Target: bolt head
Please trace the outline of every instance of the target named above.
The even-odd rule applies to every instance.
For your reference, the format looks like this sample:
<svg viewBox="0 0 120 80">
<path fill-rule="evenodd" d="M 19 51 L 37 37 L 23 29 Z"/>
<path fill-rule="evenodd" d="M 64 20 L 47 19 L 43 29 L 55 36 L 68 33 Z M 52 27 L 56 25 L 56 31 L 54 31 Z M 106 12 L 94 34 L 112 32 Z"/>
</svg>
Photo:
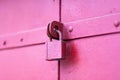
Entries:
<svg viewBox="0 0 120 80">
<path fill-rule="evenodd" d="M 72 32 L 73 31 L 73 27 L 71 25 L 69 28 L 69 32 Z"/>
</svg>

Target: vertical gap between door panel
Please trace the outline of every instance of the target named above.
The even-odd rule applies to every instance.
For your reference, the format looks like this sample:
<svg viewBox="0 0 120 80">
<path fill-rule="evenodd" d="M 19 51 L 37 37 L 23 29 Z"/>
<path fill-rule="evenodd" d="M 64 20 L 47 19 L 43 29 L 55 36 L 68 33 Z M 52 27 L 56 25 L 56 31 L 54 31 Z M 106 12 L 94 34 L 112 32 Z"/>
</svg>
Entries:
<svg viewBox="0 0 120 80">
<path fill-rule="evenodd" d="M 61 22 L 61 9 L 62 5 L 60 4 L 62 4 L 62 0 L 59 0 L 59 22 Z M 60 73 L 60 60 L 58 60 L 58 80 L 60 80 L 60 76 L 61 78 Z"/>
</svg>

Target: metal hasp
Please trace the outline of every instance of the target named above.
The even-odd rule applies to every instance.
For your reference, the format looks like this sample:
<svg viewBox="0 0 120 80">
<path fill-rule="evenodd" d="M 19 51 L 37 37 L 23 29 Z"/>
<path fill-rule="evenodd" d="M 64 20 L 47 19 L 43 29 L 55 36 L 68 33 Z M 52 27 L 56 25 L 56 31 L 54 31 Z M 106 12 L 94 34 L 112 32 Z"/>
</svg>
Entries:
<svg viewBox="0 0 120 80">
<path fill-rule="evenodd" d="M 57 21 L 52 21 L 52 22 L 48 24 L 47 29 L 47 34 L 49 38 L 56 39 L 58 40 L 59 38 L 59 34 L 54 30 L 59 30 L 60 31 L 62 36 L 63 36 L 63 24 Z"/>
<path fill-rule="evenodd" d="M 63 24 L 59 22 L 55 21 L 51 22 L 48 26 L 47 30 L 47 34 L 50 39 L 50 41 L 48 41 L 46 45 L 47 45 L 47 49 L 46 47 L 47 51 L 47 59 L 48 61 L 57 60 L 64 59 L 65 58 L 66 50 L 66 45 L 62 38 L 63 32 Z"/>
</svg>

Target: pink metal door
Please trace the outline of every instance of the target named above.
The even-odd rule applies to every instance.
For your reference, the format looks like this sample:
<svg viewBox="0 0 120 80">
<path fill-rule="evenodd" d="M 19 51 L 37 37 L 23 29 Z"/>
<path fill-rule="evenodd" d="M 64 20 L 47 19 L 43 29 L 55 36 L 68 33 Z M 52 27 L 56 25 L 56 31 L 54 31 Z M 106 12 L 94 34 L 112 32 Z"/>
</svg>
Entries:
<svg viewBox="0 0 120 80">
<path fill-rule="evenodd" d="M 49 22 L 53 20 L 59 20 L 59 0 L 0 0 L 0 80 L 57 80 L 58 76 L 58 62 L 56 61 L 50 62 L 46 61 L 46 48 L 45 41 L 47 40 L 45 31 L 43 31 L 43 28 L 46 28 Z M 35 31 L 35 35 L 34 33 Z"/>
<path fill-rule="evenodd" d="M 67 43 L 69 46 L 68 53 L 70 53 L 66 60 L 61 61 L 60 66 L 60 76 L 61 80 L 120 80 L 120 33 L 120 26 L 119 28 L 120 22 L 120 2 L 119 0 L 113 1 L 115 0 L 62 0 L 62 6 L 61 10 L 62 18 L 61 18 L 66 28 L 65 32 L 64 39 L 68 41 Z"/>
<path fill-rule="evenodd" d="M 13 1 L 5 0 L 1 0 L 0 3 L 0 41 L 0 80 L 120 80 L 120 64 L 119 60 L 120 52 L 119 46 L 120 47 L 119 41 L 120 41 L 120 5 L 120 0 L 113 1 L 115 0 L 98 0 L 100 1 L 94 0 L 53 0 L 11 0 Z M 57 61 L 46 61 L 46 43 L 49 39 L 46 34 L 47 29 L 46 28 L 49 22 L 54 21 L 52 20 L 61 21 L 64 25 L 63 34 L 63 39 L 67 44 L 67 55 L 65 60 Z"/>
</svg>

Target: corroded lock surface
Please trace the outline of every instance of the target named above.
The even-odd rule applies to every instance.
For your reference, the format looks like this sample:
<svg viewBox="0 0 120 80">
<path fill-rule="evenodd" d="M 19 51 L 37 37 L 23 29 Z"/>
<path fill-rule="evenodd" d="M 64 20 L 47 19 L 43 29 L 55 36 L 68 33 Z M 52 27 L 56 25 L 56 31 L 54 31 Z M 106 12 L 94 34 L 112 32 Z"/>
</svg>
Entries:
<svg viewBox="0 0 120 80">
<path fill-rule="evenodd" d="M 56 29 L 62 32 L 61 33 L 62 35 L 63 31 L 63 24 L 57 21 L 52 21 L 52 22 L 48 24 L 47 31 L 48 38 L 49 37 L 53 39 L 57 39 L 58 41 L 59 38 L 59 34 L 54 30 Z"/>
</svg>

